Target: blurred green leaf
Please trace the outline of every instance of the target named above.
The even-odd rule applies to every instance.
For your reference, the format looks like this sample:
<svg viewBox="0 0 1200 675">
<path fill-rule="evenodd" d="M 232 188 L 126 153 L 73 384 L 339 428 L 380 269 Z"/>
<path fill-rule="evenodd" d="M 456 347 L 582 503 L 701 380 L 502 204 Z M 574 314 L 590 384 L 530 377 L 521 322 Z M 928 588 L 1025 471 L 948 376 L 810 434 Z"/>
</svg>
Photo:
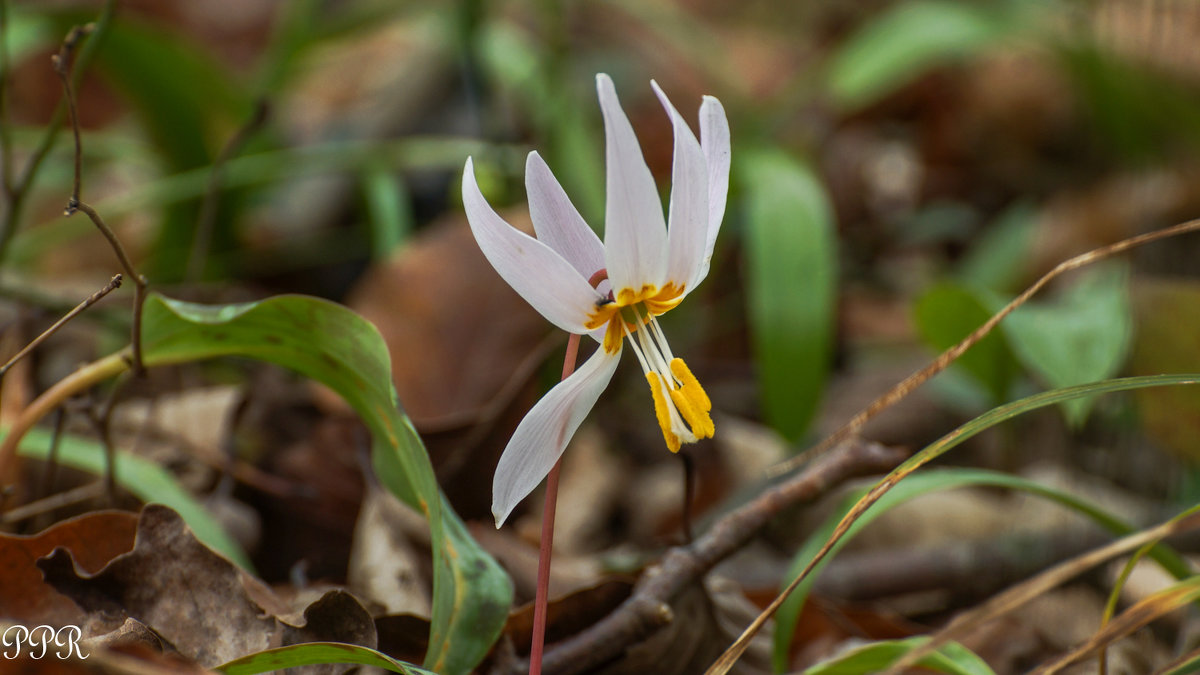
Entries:
<svg viewBox="0 0 1200 675">
<path fill-rule="evenodd" d="M 1037 210 L 1029 202 L 1019 202 L 1002 212 L 991 225 L 976 238 L 960 264 L 956 276 L 968 287 L 1001 293 L 1015 290 L 1028 272 L 1028 264 L 1037 222 Z"/>
<path fill-rule="evenodd" d="M 385 259 L 408 239 L 414 227 L 410 196 L 402 179 L 380 162 L 374 162 L 367 167 L 362 177 L 363 192 L 367 206 L 368 222 L 370 233 L 372 257 L 377 260 Z"/>
<path fill-rule="evenodd" d="M 815 665 L 803 671 L 803 675 L 869 675 L 885 669 L 913 649 L 927 642 L 929 637 L 917 636 L 909 639 L 874 642 L 845 651 L 835 658 Z M 956 643 L 949 643 L 930 655 L 919 660 L 917 665 L 938 672 L 959 675 L 995 675 L 986 662 L 966 648 Z"/>
<path fill-rule="evenodd" d="M 508 576 L 477 544 L 439 491 L 427 453 L 408 417 L 400 411 L 390 377 L 390 360 L 385 344 L 374 326 L 353 312 L 335 303 L 304 296 L 279 296 L 255 303 L 210 306 L 175 301 L 153 293 L 146 301 L 143 322 L 143 361 L 149 366 L 225 356 L 242 356 L 278 364 L 317 380 L 342 396 L 361 416 L 374 435 L 373 458 L 378 477 L 390 490 L 428 518 L 433 546 L 434 597 L 429 650 L 425 666 L 442 673 L 466 673 L 479 663 L 496 639 L 506 619 L 513 591 Z"/>
<path fill-rule="evenodd" d="M 1103 380 L 1115 374 L 1122 365 L 1131 343 L 1132 321 L 1126 266 L 1118 264 L 1109 264 L 1089 269 L 1057 299 L 1047 302 L 1030 302 L 1014 311 L 1000 326 L 1017 358 L 1050 387 L 1063 387 Z M 1090 397 L 1068 401 L 1063 407 L 1068 421 L 1077 427 L 1083 423 L 1094 401 Z M 997 300 L 993 307 L 998 310 L 1002 304 Z"/>
<path fill-rule="evenodd" d="M 944 283 L 929 288 L 917 301 L 914 307 L 914 320 L 923 340 L 939 351 L 953 346 L 989 319 L 992 314 L 974 292 L 956 284 Z M 1006 400 L 1010 386 L 1018 369 L 1018 364 L 999 331 L 993 331 L 965 352 L 952 366 L 968 373 L 987 391 L 992 406 Z"/>
<path fill-rule="evenodd" d="M 219 666 L 214 669 L 227 675 L 253 675 L 307 665 L 332 664 L 357 664 L 373 666 L 404 675 L 436 675 L 430 671 L 392 658 L 376 650 L 353 644 L 326 642 L 300 644 L 270 649 L 243 657 Z"/>
<path fill-rule="evenodd" d="M 141 118 L 142 124 L 161 152 L 164 164 L 171 171 L 181 171 L 209 165 L 211 160 L 210 143 L 223 122 L 226 129 L 249 117 L 252 106 L 250 98 L 230 72 L 198 47 L 191 45 L 179 35 L 172 35 L 159 26 L 149 26 L 121 17 L 113 22 L 103 48 L 97 52 L 97 63 L 106 79 L 130 102 Z M 157 281 L 173 281 L 182 278 L 191 246 L 199 205 L 195 201 L 164 209 L 154 254 L 145 273 Z M 220 214 L 214 221 L 213 242 L 219 247 L 233 241 L 233 219 Z"/>
<path fill-rule="evenodd" d="M 116 452 L 114 478 L 117 483 L 144 502 L 156 502 L 170 507 L 180 515 L 201 542 L 244 569 L 254 569 L 247 556 L 204 507 L 165 470 L 156 463 L 126 452 Z M 60 437 L 57 460 L 60 464 L 98 475 L 105 473 L 105 449 L 100 443 L 67 434 Z M 44 460 L 48 457 L 53 433 L 43 429 L 33 428 L 22 437 L 18 452 L 22 456 Z"/>
<path fill-rule="evenodd" d="M 35 50 L 52 44 L 61 38 L 55 29 L 54 24 L 44 16 L 30 10 L 24 5 L 6 7 L 8 25 L 4 37 L 10 63 L 18 62 Z"/>
<path fill-rule="evenodd" d="M 1006 15 L 982 3 L 931 1 L 894 3 L 855 32 L 833 57 L 828 74 L 828 86 L 836 103 L 842 108 L 857 108 L 871 103 L 917 78 L 930 68 L 986 49 L 1007 33 L 1011 24 Z"/>
<path fill-rule="evenodd" d="M 747 219 L 744 231 L 748 280 L 748 307 L 756 355 L 764 413 L 768 422 L 789 440 L 796 441 L 808 426 L 823 390 L 831 359 L 832 340 L 834 332 L 837 252 L 833 214 L 823 186 L 811 169 L 782 153 L 768 150 L 743 151 L 735 175 L 740 176 L 747 206 Z"/>
<path fill-rule="evenodd" d="M 1065 46 L 1060 52 L 1066 71 L 1088 117 L 1096 129 L 1086 136 L 1129 160 L 1142 160 L 1173 156 L 1179 151 L 1178 142 L 1185 139 L 1193 148 L 1200 144 L 1200 92 L 1193 86 L 1172 78 L 1150 68 L 1123 60 L 1102 46 Z"/>
<path fill-rule="evenodd" d="M 601 125 L 593 85 L 579 87 L 575 78 L 567 79 L 553 61 L 558 56 L 534 46 L 536 42 L 516 28 L 501 22 L 493 22 L 479 36 L 479 53 L 485 69 L 502 90 L 510 93 L 513 103 L 530 119 L 539 139 L 538 145 L 549 166 L 587 222 L 599 232 L 603 222 L 605 174 L 603 164 L 604 151 L 598 135 Z"/>
</svg>

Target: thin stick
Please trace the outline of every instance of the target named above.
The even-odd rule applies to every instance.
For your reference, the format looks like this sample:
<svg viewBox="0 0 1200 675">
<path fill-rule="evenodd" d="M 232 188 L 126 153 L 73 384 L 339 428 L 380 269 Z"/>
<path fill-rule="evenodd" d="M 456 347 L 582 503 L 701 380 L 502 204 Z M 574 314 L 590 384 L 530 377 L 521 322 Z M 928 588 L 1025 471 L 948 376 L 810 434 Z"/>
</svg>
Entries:
<svg viewBox="0 0 1200 675">
<path fill-rule="evenodd" d="M 79 41 L 91 33 L 96 27 L 92 23 L 73 27 L 64 40 L 58 53 L 50 58 L 55 71 L 59 76 L 64 88 L 64 97 L 72 127 L 75 150 L 74 157 L 74 177 L 73 188 L 67 215 L 71 215 L 72 205 L 79 201 L 81 182 L 81 166 L 82 150 L 77 110 L 70 74 L 71 57 Z"/>
<path fill-rule="evenodd" d="M 134 374 L 140 375 L 144 373 L 141 349 L 141 319 L 146 289 L 146 280 L 136 270 L 120 242 L 95 209 L 81 200 L 82 147 L 80 129 L 71 76 L 71 56 L 78 41 L 95 30 L 95 24 L 86 24 L 72 29 L 65 38 L 59 53 L 52 57 L 52 64 L 62 83 L 75 145 L 73 190 L 63 214 L 69 217 L 78 210 L 86 214 L 109 242 L 125 272 L 135 282 L 132 335 L 131 339 Z"/>
<path fill-rule="evenodd" d="M 120 273 L 113 276 L 106 286 L 98 290 L 58 320 L 6 362 L 0 369 L 0 380 L 4 377 L 11 368 L 67 323 L 121 285 L 123 277 Z"/>
<path fill-rule="evenodd" d="M 684 490 L 681 515 L 682 528 L 685 539 L 685 543 L 690 544 L 694 539 L 691 516 L 692 501 L 695 488 L 696 471 L 694 458 L 687 448 L 682 448 L 678 454 L 682 461 L 684 472 Z"/>
<path fill-rule="evenodd" d="M 774 476 L 789 472 L 827 451 L 860 431 L 864 425 L 878 414 L 898 402 L 927 381 L 943 371 L 972 346 L 984 338 L 1002 320 L 1027 301 L 1052 280 L 1065 273 L 1139 246 L 1166 238 L 1200 230 L 1200 218 L 1123 240 L 1071 258 L 1057 265 L 960 342 L 948 349 L 925 367 L 909 376 L 872 402 L 847 422 L 815 446 L 772 468 L 769 473 Z"/>
<path fill-rule="evenodd" d="M 58 474 L 58 454 L 66 418 L 66 406 L 60 406 L 55 411 L 51 439 L 47 455 L 45 470 L 43 476 L 40 494 L 43 499 L 50 496 Z"/>
<path fill-rule="evenodd" d="M 674 616 L 669 603 L 700 580 L 713 566 L 740 549 L 782 510 L 800 503 L 809 503 L 850 478 L 878 473 L 896 466 L 908 454 L 901 450 L 855 439 L 844 444 L 723 517 L 691 544 L 672 548 L 655 564 L 642 573 L 631 596 L 610 614 L 583 631 L 554 645 L 543 657 L 545 672 L 557 675 L 569 675 L 586 672 L 619 657 L 629 646 L 638 643 L 672 621 Z M 515 675 L 521 667 L 518 663 L 509 671 Z"/>
<path fill-rule="evenodd" d="M 32 153 L 23 170 L 20 178 L 11 188 L 8 195 L 9 199 L 8 207 L 0 224 L 0 261 L 2 261 L 15 233 L 18 221 L 29 189 L 38 173 L 42 163 L 53 147 L 58 134 L 66 117 L 66 106 L 64 101 L 59 104 L 38 145 Z M 83 46 L 77 59 L 72 79 L 73 86 L 77 86 L 87 65 L 91 60 L 102 37 L 107 31 L 114 13 L 116 0 L 106 0 L 98 18 L 94 23 L 93 37 Z"/>
<path fill-rule="evenodd" d="M 135 282 L 131 343 L 131 355 L 134 372 L 140 376 L 144 371 L 141 349 L 141 329 L 143 309 L 147 284 L 145 277 L 137 273 L 120 242 L 95 209 L 83 201 L 78 201 L 73 205 L 77 210 L 85 213 L 92 221 L 109 242 L 121 264 Z M 72 206 L 68 206 L 69 212 Z"/>
</svg>

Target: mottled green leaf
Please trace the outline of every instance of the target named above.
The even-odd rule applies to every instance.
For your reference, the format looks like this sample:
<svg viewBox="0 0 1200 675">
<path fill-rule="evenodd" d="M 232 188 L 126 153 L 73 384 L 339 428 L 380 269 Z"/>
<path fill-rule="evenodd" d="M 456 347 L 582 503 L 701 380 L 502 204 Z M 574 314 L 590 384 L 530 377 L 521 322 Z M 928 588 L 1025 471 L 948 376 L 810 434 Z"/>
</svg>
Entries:
<svg viewBox="0 0 1200 675">
<path fill-rule="evenodd" d="M 433 542 L 434 593 L 430 643 L 425 666 L 442 673 L 468 673 L 484 656 L 502 629 L 512 597 L 511 581 L 493 559 L 478 546 L 439 491 L 426 451 L 412 424 L 399 408 L 391 381 L 390 358 L 381 336 L 372 324 L 340 305 L 308 296 L 279 296 L 253 303 L 213 306 L 176 301 L 154 294 L 146 302 L 143 329 L 144 362 L 150 366 L 223 356 L 242 356 L 275 363 L 315 379 L 341 395 L 358 412 L 374 436 L 373 460 L 379 477 L 388 488 L 428 518 Z"/>
<path fill-rule="evenodd" d="M 435 675 L 433 672 L 392 658 L 378 651 L 363 646 L 341 643 L 319 642 L 294 645 L 267 650 L 240 658 L 215 668 L 226 675 L 255 675 L 298 666 L 325 664 L 357 664 L 373 666 L 404 675 Z"/>
</svg>

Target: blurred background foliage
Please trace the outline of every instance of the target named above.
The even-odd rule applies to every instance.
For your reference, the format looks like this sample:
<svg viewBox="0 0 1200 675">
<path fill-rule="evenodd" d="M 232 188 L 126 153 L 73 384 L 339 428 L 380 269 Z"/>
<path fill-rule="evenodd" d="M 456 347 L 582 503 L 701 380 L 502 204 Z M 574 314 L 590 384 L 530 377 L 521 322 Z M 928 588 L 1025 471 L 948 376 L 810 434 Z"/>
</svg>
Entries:
<svg viewBox="0 0 1200 675">
<path fill-rule="evenodd" d="M 207 0 L 203 2 L 126 0 L 88 46 L 95 54 L 79 93 L 84 135 L 84 193 L 137 254 L 153 286 L 200 298 L 239 298 L 295 290 L 341 300 L 442 220 L 459 218 L 458 189 L 464 158 L 472 154 L 488 199 L 523 211 L 523 155 L 538 148 L 591 225 L 603 228 L 603 137 L 593 86 L 595 72 L 611 73 L 665 197 L 672 146 L 669 126 L 647 86 L 655 78 L 693 124 L 701 94 L 719 96 L 731 118 L 734 153 L 731 198 L 703 300 L 668 317 L 695 369 L 726 413 L 764 420 L 797 448 L 846 417 L 829 397 L 831 373 L 863 372 L 882 362 L 914 363 L 957 341 L 1040 274 L 1069 255 L 1193 216 L 1200 201 L 1196 153 L 1200 137 L 1200 56 L 1193 47 L 1200 9 L 1185 0 L 1031 0 L 808 2 L 633 1 L 456 2 Z M 1158 330 L 1135 331 L 1136 324 L 1168 319 L 1133 311 L 1153 279 L 1171 278 L 1173 305 L 1195 305 L 1195 241 L 1184 240 L 1135 255 L 1130 262 L 1071 276 L 1017 314 L 940 379 L 933 395 L 950 409 L 972 414 L 1038 388 L 1089 382 L 1124 372 L 1160 372 Z M 23 201 L 8 210 L 17 225 L 0 244 L 6 283 L 79 288 L 113 268 L 89 222 L 60 216 L 71 178 L 71 147 L 62 134 Z M 47 60 L 70 25 L 96 19 L 103 2 L 10 2 L 5 28 L 11 81 L 5 99 L 17 168 L 39 143 L 61 95 Z M 1196 412 L 1197 403 L 1179 397 L 1150 429 L 1167 446 L 1194 457 L 1200 448 L 1170 422 Z M 1077 401 L 1061 412 L 1074 429 L 1084 428 L 1091 405 Z M 1200 357 L 1194 343 L 1174 348 L 1179 369 Z M 454 296 L 463 312 L 489 312 L 467 296 Z"/>
</svg>

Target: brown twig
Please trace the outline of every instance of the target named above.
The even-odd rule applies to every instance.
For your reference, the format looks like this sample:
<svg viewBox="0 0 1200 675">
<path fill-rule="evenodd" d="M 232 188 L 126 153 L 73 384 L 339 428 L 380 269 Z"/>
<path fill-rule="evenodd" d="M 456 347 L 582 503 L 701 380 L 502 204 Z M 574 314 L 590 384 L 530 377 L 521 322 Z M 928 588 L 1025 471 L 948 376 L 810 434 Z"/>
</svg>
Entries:
<svg viewBox="0 0 1200 675">
<path fill-rule="evenodd" d="M 6 362 L 0 369 L 0 380 L 2 380 L 9 370 L 18 362 L 67 323 L 121 285 L 123 278 L 121 274 L 116 274 L 105 286 L 94 293 L 58 320 Z"/>
<path fill-rule="evenodd" d="M 75 145 L 74 160 L 74 177 L 72 193 L 63 214 L 69 217 L 79 210 L 86 214 L 109 242 L 125 272 L 135 283 L 132 335 L 131 339 L 134 374 L 141 375 L 144 371 L 140 343 L 141 319 L 146 289 L 146 280 L 136 270 L 120 242 L 95 209 L 81 200 L 82 147 L 80 129 L 71 76 L 71 57 L 80 39 L 90 34 L 95 28 L 95 24 L 74 27 L 65 38 L 59 52 L 52 57 L 52 64 L 62 83 Z"/>
<path fill-rule="evenodd" d="M 141 349 L 141 329 L 143 308 L 147 287 L 146 279 L 137 273 L 118 239 L 96 211 L 87 203 L 80 201 L 75 204 L 76 209 L 85 213 L 92 221 L 109 242 L 122 265 L 135 282 L 134 295 L 134 305 L 132 319 L 131 355 L 134 372 L 140 376 L 144 371 Z"/>
<path fill-rule="evenodd" d="M 53 147 L 66 116 L 66 105 L 64 100 L 56 109 L 38 145 L 30 156 L 22 171 L 20 179 L 13 183 L 6 185 L 8 202 L 3 218 L 0 222 L 0 261 L 2 261 L 15 233 L 18 221 L 30 188 L 45 158 Z M 94 24 L 93 36 L 83 45 L 76 60 L 72 81 L 72 87 L 77 87 L 86 66 L 91 60 L 102 37 L 106 33 L 115 9 L 116 0 L 107 0 Z M 7 87 L 7 77 L 0 86 Z M 0 77 L 6 77 L 4 73 L 0 72 Z M 5 119 L 3 124 L 7 130 L 7 124 Z"/>
<path fill-rule="evenodd" d="M 73 205 L 80 201 L 82 149 L 77 111 L 71 79 L 71 68 L 72 56 L 79 41 L 93 32 L 96 24 L 90 23 L 80 26 L 76 26 L 71 29 L 62 43 L 59 52 L 51 57 L 51 62 L 62 83 L 69 117 L 72 127 L 75 150 L 74 155 L 74 180 L 72 194 L 67 210 L 67 216 L 73 211 Z"/>
<path fill-rule="evenodd" d="M 895 404 L 930 379 L 945 370 L 967 350 L 985 337 L 1006 317 L 1027 301 L 1051 281 L 1063 274 L 1136 247 L 1158 240 L 1200 230 L 1200 218 L 1126 239 L 1071 258 L 1057 265 L 960 342 L 946 350 L 927 366 L 909 376 L 872 402 L 845 424 L 815 446 L 772 468 L 771 475 L 778 475 L 789 472 L 829 450 L 844 440 L 860 432 L 864 425 L 879 413 Z"/>
<path fill-rule="evenodd" d="M 642 640 L 672 620 L 671 601 L 696 582 L 716 564 L 738 550 L 774 517 L 787 507 L 811 501 L 849 478 L 877 473 L 892 468 L 905 457 L 904 451 L 855 438 L 808 466 L 804 470 L 727 515 L 691 544 L 670 549 L 659 562 L 644 572 L 630 597 L 608 616 L 582 632 L 548 649 L 543 662 L 544 672 L 560 675 L 582 672 L 616 658 L 630 645 Z M 520 662 L 511 670 L 515 673 L 524 670 L 525 664 Z"/>
</svg>

